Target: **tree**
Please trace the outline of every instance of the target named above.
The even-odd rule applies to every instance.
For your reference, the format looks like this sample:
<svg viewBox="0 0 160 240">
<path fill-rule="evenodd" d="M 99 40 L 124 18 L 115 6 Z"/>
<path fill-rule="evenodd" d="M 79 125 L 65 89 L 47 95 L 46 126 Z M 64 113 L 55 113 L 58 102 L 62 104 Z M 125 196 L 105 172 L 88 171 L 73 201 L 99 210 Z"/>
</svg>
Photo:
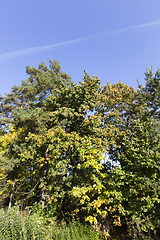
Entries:
<svg viewBox="0 0 160 240">
<path fill-rule="evenodd" d="M 18 161 L 14 169 L 16 174 L 15 179 L 19 179 L 17 187 L 19 188 L 16 198 L 23 200 L 23 199 L 19 193 L 22 188 L 21 193 L 25 195 L 25 199 L 30 198 L 31 204 L 34 199 L 34 194 L 40 197 L 43 207 L 46 200 L 46 195 L 50 200 L 52 195 L 49 192 L 56 194 L 60 196 L 60 193 L 55 191 L 55 187 L 62 193 L 61 183 L 64 187 L 64 183 L 63 176 L 71 172 L 68 179 L 72 182 L 79 181 L 78 175 L 73 167 L 80 161 L 79 150 L 86 135 L 92 134 L 93 129 L 98 129 L 95 118 L 88 116 L 88 112 L 93 110 L 97 95 L 97 88 L 100 83 L 98 79 L 92 79 L 85 74 L 85 83 L 78 86 L 70 82 L 70 85 L 62 80 L 52 91 L 52 92 L 47 89 L 48 96 L 41 88 L 37 90 L 40 83 L 39 79 L 34 78 L 35 84 L 29 88 L 28 93 L 24 86 L 23 91 L 25 94 L 25 100 L 23 103 L 23 107 L 12 113 L 14 119 L 13 124 L 17 132 L 17 136 L 15 140 L 7 145 L 8 149 L 5 153 L 12 159 Z M 61 170 L 55 171 L 57 160 L 61 167 L 61 161 L 65 167 L 64 171 Z M 53 178 L 58 180 L 58 182 L 54 180 L 56 184 L 54 188 Z M 28 80 L 32 83 L 33 76 Z M 20 171 L 16 171 L 17 167 L 20 167 Z M 34 71 L 35 76 L 39 75 Z M 35 95 L 34 91 L 38 91 Z M 85 140 L 87 145 L 87 140 Z"/>
<path fill-rule="evenodd" d="M 152 67 L 150 68 L 148 68 L 145 74 L 146 87 L 142 87 L 139 83 L 139 87 L 141 94 L 138 96 L 140 97 L 139 100 L 140 102 L 144 101 L 149 109 L 150 110 L 148 114 L 146 117 L 149 115 L 151 118 L 152 116 L 152 121 L 153 129 L 155 129 L 155 137 L 159 139 L 157 140 L 160 140 L 160 70 L 159 68 L 155 74 L 153 74 Z"/>
<path fill-rule="evenodd" d="M 4 126 L 7 130 L 9 125 L 15 117 L 19 114 L 20 110 L 26 111 L 32 109 L 41 107 L 40 106 L 47 97 L 47 96 L 51 95 L 55 88 L 59 87 L 61 82 L 65 82 L 69 86 L 71 82 L 71 77 L 67 74 L 61 71 L 60 63 L 54 60 L 49 60 L 49 69 L 43 61 L 38 66 L 38 68 L 26 66 L 26 72 L 29 76 L 29 78 L 22 81 L 21 85 L 19 86 L 14 85 L 11 89 L 11 92 L 7 94 L 3 97 L 1 97 L 0 102 L 1 103 L 0 108 L 1 119 L 0 117 L 1 130 Z"/>
<path fill-rule="evenodd" d="M 100 180 L 99 188 L 95 185 L 83 187 L 81 185 L 72 190 L 72 194 L 77 199 L 77 203 L 82 202 L 81 207 L 90 213 L 86 219 L 92 223 L 101 224 L 101 229 L 105 229 L 106 233 L 110 232 L 114 225 L 120 226 L 127 223 L 131 234 L 136 238 L 143 239 L 153 236 L 156 238 L 156 232 L 160 225 L 158 218 L 160 216 L 159 209 L 159 166 L 160 161 L 159 148 L 159 141 L 155 137 L 155 130 L 153 127 L 153 120 L 157 113 L 154 111 L 154 115 L 150 114 L 151 110 L 140 89 L 135 90 L 120 82 L 117 84 L 111 84 L 109 83 L 101 88 L 100 97 L 101 104 L 97 104 L 94 114 L 98 116 L 100 120 L 99 129 L 100 137 L 102 141 L 102 152 L 108 152 L 109 156 L 113 164 L 111 167 L 108 162 L 102 166 L 98 179 Z M 141 100 L 143 96 L 143 102 Z"/>
<path fill-rule="evenodd" d="M 29 132 L 35 132 L 43 128 L 44 123 L 49 116 L 44 116 L 43 111 L 43 103 L 48 95 L 54 94 L 54 90 L 60 86 L 60 84 L 65 84 L 69 86 L 71 82 L 71 77 L 65 73 L 62 72 L 59 63 L 55 61 L 50 61 L 50 67 L 48 68 L 43 62 L 39 65 L 38 69 L 34 68 L 26 67 L 26 71 L 30 77 L 26 80 L 19 86 L 13 86 L 10 93 L 3 98 L 1 102 L 1 112 L 3 115 L 1 119 L 1 129 L 4 129 L 3 125 L 5 125 L 7 131 L 9 131 L 9 124 L 13 121 L 13 127 L 17 133 L 16 138 L 12 141 L 8 143 L 5 153 L 8 158 L 12 164 L 14 161 L 14 166 L 12 170 L 12 175 L 9 171 L 7 177 L 13 181 L 13 175 L 15 180 L 20 178 L 22 180 L 16 180 L 20 186 L 23 185 L 23 189 L 16 190 L 17 194 L 20 190 L 23 196 L 23 192 L 26 199 L 27 199 L 26 195 L 32 193 L 35 185 L 37 185 L 37 180 L 31 178 L 32 170 L 30 163 L 32 161 L 28 159 L 28 162 L 22 163 L 20 154 L 25 148 L 25 138 Z M 26 191 L 26 188 L 30 188 L 30 189 Z M 23 181 L 24 185 L 20 183 Z M 24 197 L 19 197 L 21 199 Z"/>
<path fill-rule="evenodd" d="M 136 91 L 121 82 L 100 86 L 100 81 L 97 76 L 92 78 L 85 72 L 84 79 L 78 85 L 70 81 L 70 77 L 60 71 L 60 67 L 56 62 L 52 62 L 49 70 L 43 62 L 38 68 L 26 68 L 30 78 L 19 87 L 20 96 L 12 106 L 7 99 L 2 99 L 2 113 L 6 106 L 11 106 L 7 113 L 12 119 L 12 129 L 1 137 L 2 148 L 1 155 L 3 181 L 5 181 L 5 191 L 10 197 L 10 202 L 21 201 L 24 206 L 28 205 L 32 206 L 35 201 L 41 202 L 42 208 L 56 206 L 56 213 L 59 218 L 68 218 L 73 215 L 91 223 L 107 237 L 114 228 L 127 225 L 131 235 L 136 239 L 155 239 L 160 225 L 159 220 L 160 213 L 159 208 L 160 197 L 159 190 L 159 173 L 160 161 L 159 149 L 160 145 L 158 135 L 155 137 L 154 123 L 159 123 L 159 91 L 157 91 L 159 81 L 157 76 L 153 81 L 147 80 L 145 89 L 140 86 Z M 7 160 L 11 168 L 7 170 L 4 166 Z M 104 154 L 108 154 L 109 158 L 104 160 Z M 154 92 L 151 99 L 150 93 Z"/>
</svg>

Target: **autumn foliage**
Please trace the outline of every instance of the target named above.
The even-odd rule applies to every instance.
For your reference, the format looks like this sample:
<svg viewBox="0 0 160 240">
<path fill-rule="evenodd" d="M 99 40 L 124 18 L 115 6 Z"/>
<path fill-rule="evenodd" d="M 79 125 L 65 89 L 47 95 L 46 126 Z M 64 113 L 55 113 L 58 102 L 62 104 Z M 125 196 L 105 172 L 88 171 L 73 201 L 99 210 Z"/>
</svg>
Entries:
<svg viewBox="0 0 160 240">
<path fill-rule="evenodd" d="M 6 205 L 10 207 L 16 203 L 24 209 L 38 202 L 46 212 L 53 208 L 56 209 L 53 214 L 59 219 L 70 219 L 74 216 L 84 222 L 88 222 L 107 239 L 117 229 L 125 228 L 133 239 L 158 239 L 160 228 L 160 129 L 160 70 L 153 74 L 152 69 L 148 69 L 145 74 L 146 86 L 138 85 L 136 90 L 124 84 L 120 81 L 116 84 L 107 83 L 103 87 L 98 77 L 91 78 L 85 71 L 83 82 L 74 83 L 69 75 L 62 72 L 58 62 L 50 60 L 49 68 L 42 62 L 38 68 L 25 68 L 29 76 L 20 86 L 14 86 L 8 94 L 1 99 L 1 116 L 0 121 L 1 125 L 0 172 L 0 184 L 1 208 Z"/>
</svg>

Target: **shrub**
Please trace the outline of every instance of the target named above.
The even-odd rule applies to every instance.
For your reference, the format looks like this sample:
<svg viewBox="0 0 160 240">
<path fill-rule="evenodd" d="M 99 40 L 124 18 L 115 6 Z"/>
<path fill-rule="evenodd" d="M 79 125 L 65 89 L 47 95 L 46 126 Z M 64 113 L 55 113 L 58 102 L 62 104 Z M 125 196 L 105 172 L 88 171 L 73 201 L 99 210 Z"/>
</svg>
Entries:
<svg viewBox="0 0 160 240">
<path fill-rule="evenodd" d="M 1 236 L 0 240 L 45 240 L 43 239 L 53 240 L 51 239 L 58 240 L 95 240 L 99 239 L 99 233 L 94 231 L 91 226 L 83 225 L 78 221 L 72 220 L 68 225 L 64 222 L 59 223 L 61 224 L 56 224 L 54 218 L 49 221 L 40 212 L 30 211 L 26 211 L 22 213 L 20 212 L 18 206 L 10 208 L 9 210 L 0 209 L 0 236 Z"/>
</svg>

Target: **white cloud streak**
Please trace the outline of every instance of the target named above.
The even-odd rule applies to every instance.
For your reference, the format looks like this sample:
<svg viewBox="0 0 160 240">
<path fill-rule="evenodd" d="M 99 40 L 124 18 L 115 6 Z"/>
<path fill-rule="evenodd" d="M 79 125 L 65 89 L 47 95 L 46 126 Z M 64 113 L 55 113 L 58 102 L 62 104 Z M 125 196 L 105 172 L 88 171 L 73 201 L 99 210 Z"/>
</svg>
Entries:
<svg viewBox="0 0 160 240">
<path fill-rule="evenodd" d="M 29 48 L 24 49 L 7 53 L 1 54 L 0 55 L 0 60 L 8 59 L 13 58 L 19 56 L 24 56 L 30 53 L 39 52 L 44 50 L 56 48 L 57 47 L 70 45 L 79 42 L 81 42 L 94 38 L 104 35 L 118 34 L 119 33 L 128 31 L 136 29 L 138 29 L 160 25 L 160 21 L 157 21 L 153 22 L 147 23 L 136 25 L 135 25 L 128 27 L 116 30 L 106 32 L 102 32 L 97 34 L 86 37 L 73 40 L 67 41 L 62 42 L 50 45 L 41 46 Z"/>
<path fill-rule="evenodd" d="M 67 45 L 73 44 L 79 42 L 81 42 L 87 40 L 91 38 L 93 38 L 93 36 L 89 36 L 87 37 L 81 38 L 73 40 L 61 42 L 56 44 L 41 46 L 36 47 L 28 48 L 21 50 L 11 52 L 2 54 L 0 54 L 0 60 L 8 58 L 10 58 L 23 55 L 30 54 L 28 53 L 40 52 L 40 51 L 54 48 Z"/>
<path fill-rule="evenodd" d="M 158 21 L 147 23 L 136 25 L 135 25 L 128 27 L 116 30 L 114 30 L 108 33 L 110 34 L 114 34 L 124 32 L 131 30 L 145 28 L 145 27 L 149 27 L 153 26 L 160 25 L 160 20 Z"/>
</svg>

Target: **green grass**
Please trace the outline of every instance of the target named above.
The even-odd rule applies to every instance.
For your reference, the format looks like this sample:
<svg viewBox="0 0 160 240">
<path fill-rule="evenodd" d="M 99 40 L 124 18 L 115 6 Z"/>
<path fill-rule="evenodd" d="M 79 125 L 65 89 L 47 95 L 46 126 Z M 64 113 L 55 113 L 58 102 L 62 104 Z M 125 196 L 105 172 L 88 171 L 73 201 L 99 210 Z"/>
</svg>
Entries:
<svg viewBox="0 0 160 240">
<path fill-rule="evenodd" d="M 8 210 L 0 209 L 0 240 L 42 240 L 46 239 L 51 240 L 51 239 L 58 240 L 99 240 L 98 232 L 93 231 L 93 228 L 87 225 L 83 226 L 80 222 L 74 220 L 67 225 L 63 221 L 58 225 L 54 219 L 47 220 L 44 216 L 40 216 L 40 213 L 28 212 L 26 211 L 22 213 L 19 211 L 18 207 L 13 207 Z"/>
</svg>

